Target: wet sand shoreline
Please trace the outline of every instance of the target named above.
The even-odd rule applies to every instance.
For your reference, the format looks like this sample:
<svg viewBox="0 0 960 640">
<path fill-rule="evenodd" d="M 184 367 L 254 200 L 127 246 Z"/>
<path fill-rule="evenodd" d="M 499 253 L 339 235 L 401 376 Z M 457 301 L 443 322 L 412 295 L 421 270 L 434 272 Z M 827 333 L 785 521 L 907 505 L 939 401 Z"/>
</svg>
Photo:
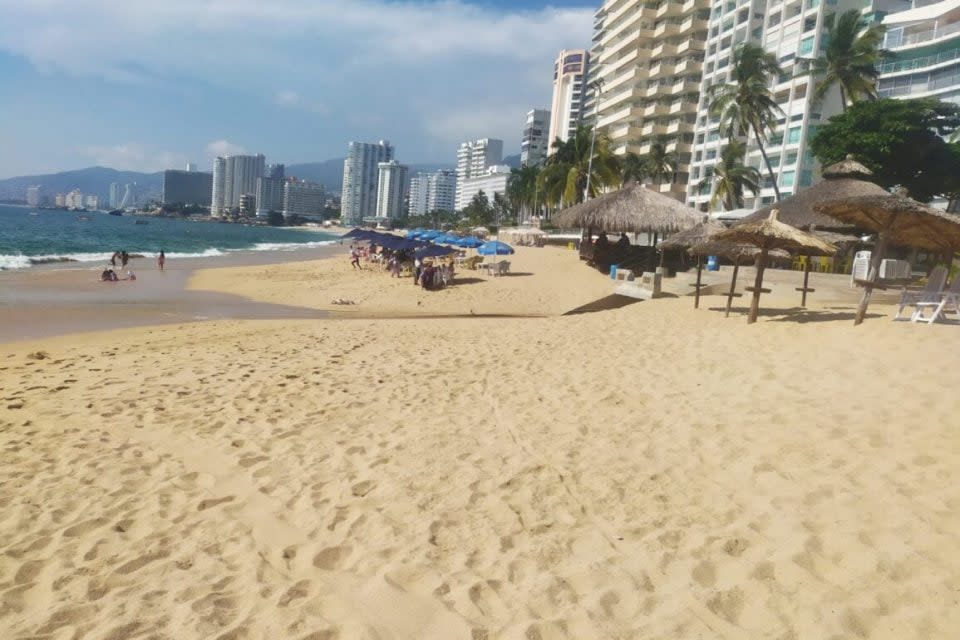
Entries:
<svg viewBox="0 0 960 640">
<path fill-rule="evenodd" d="M 25 269 L 0 272 L 0 343 L 49 337 L 84 332 L 217 319 L 303 319 L 328 317 L 327 313 L 289 305 L 258 302 L 228 293 L 189 290 L 187 285 L 196 271 L 203 269 L 271 265 L 330 257 L 343 250 L 338 244 L 324 247 L 291 250 L 233 252 L 225 256 L 168 259 L 165 270 L 160 272 L 153 258 L 133 259 L 128 266 L 137 275 L 137 281 L 99 282 L 103 264 L 92 262 L 48 263 Z"/>
</svg>

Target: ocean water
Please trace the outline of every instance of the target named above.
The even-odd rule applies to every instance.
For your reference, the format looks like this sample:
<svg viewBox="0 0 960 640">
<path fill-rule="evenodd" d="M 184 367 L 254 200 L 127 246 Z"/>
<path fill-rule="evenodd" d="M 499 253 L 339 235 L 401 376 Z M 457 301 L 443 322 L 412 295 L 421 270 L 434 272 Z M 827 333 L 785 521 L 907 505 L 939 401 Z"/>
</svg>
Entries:
<svg viewBox="0 0 960 640">
<path fill-rule="evenodd" d="M 153 258 L 161 249 L 172 258 L 218 256 L 237 251 L 264 251 L 291 250 L 332 244 L 339 236 L 305 230 L 237 225 L 154 217 L 114 216 L 98 212 L 81 213 L 0 205 L 0 270 L 29 268 L 34 265 L 56 262 L 106 262 L 115 251 L 123 250 Z M 139 219 L 149 224 L 135 224 Z"/>
</svg>

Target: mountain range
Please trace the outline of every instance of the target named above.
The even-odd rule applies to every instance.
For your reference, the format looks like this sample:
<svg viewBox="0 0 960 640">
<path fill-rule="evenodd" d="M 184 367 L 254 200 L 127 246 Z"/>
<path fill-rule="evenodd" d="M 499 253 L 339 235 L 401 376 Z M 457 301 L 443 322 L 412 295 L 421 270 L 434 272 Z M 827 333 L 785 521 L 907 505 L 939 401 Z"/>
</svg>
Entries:
<svg viewBox="0 0 960 640">
<path fill-rule="evenodd" d="M 48 196 L 77 189 L 86 194 L 94 194 L 105 200 L 108 196 L 110 183 L 137 183 L 140 193 L 159 196 L 162 189 L 163 172 L 145 173 L 129 171 L 119 171 L 111 168 L 95 166 L 81 169 L 43 175 L 21 176 L 0 180 L 0 200 L 25 200 L 27 187 L 37 185 L 41 186 L 44 194 Z M 329 191 L 337 193 L 341 192 L 344 157 L 318 162 L 286 165 L 286 175 L 321 184 Z M 411 175 L 442 169 L 453 169 L 452 165 L 434 164 L 409 164 Z M 503 164 L 519 167 L 519 154 L 504 159 Z"/>
</svg>

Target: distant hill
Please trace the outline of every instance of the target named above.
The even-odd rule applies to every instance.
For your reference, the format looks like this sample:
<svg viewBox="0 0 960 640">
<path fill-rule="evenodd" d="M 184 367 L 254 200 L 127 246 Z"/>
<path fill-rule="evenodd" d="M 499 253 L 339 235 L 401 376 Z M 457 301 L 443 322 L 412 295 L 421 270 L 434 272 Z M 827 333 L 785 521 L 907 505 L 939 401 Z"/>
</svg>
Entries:
<svg viewBox="0 0 960 640">
<path fill-rule="evenodd" d="M 43 175 L 23 176 L 0 180 L 0 199 L 23 199 L 29 186 L 40 185 L 45 195 L 51 196 L 57 193 L 67 193 L 75 188 L 86 194 L 97 194 L 102 200 L 108 197 L 110 184 L 114 182 L 124 184 L 137 182 L 143 193 L 160 193 L 162 186 L 162 173 L 144 173 L 128 171 L 120 171 L 110 168 L 100 166 Z"/>
<path fill-rule="evenodd" d="M 508 156 L 503 159 L 503 164 L 508 165 L 513 169 L 520 168 L 521 164 L 521 154 L 516 154 L 514 155 Z"/>
<path fill-rule="evenodd" d="M 40 184 L 45 195 L 49 196 L 77 189 L 86 194 L 96 194 L 104 201 L 108 196 L 110 183 L 137 183 L 142 193 L 159 195 L 162 189 L 162 172 L 150 173 L 123 171 L 100 166 L 51 174 L 14 177 L 0 181 L 0 200 L 24 200 L 27 187 Z M 343 157 L 320 162 L 286 165 L 286 175 L 322 184 L 330 191 L 338 193 L 342 190 Z M 454 168 L 448 164 L 409 164 L 412 173 Z"/>
</svg>

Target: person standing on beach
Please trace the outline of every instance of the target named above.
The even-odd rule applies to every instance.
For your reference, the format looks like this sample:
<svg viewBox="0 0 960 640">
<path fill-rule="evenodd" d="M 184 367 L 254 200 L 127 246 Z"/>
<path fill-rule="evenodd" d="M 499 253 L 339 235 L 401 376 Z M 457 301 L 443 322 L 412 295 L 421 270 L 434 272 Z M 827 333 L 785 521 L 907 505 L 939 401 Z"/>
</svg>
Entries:
<svg viewBox="0 0 960 640">
<path fill-rule="evenodd" d="M 163 271 L 164 269 L 165 259 L 165 255 L 164 250 L 161 249 L 157 258 L 158 265 L 160 270 Z"/>
<path fill-rule="evenodd" d="M 124 250 L 122 250 L 120 255 L 121 259 L 121 268 L 125 268 L 129 260 L 129 254 Z"/>
<path fill-rule="evenodd" d="M 354 269 L 362 269 L 360 262 L 360 254 L 356 248 L 351 248 L 350 254 L 351 258 L 351 264 Z"/>
</svg>

